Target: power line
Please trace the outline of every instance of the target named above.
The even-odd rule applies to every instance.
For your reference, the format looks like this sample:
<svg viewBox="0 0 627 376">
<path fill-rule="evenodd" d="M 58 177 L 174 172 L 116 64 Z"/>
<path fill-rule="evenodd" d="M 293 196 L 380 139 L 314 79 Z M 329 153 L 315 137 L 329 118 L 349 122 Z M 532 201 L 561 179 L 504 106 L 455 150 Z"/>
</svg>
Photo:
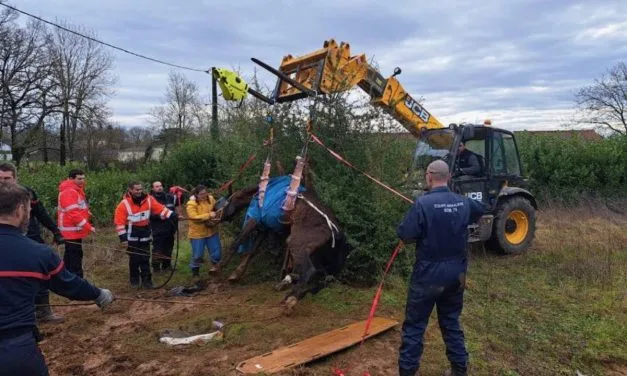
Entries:
<svg viewBox="0 0 627 376">
<path fill-rule="evenodd" d="M 128 50 L 102 41 L 89 36 L 85 35 L 62 26 L 14 7 L 0 2 L 0 5 L 13 10 L 17 12 L 33 18 L 50 25 L 79 36 L 112 48 L 137 57 L 148 60 L 158 63 L 187 70 L 206 73 L 210 73 L 210 70 L 192 68 L 171 63 L 167 62 L 140 54 Z"/>
</svg>

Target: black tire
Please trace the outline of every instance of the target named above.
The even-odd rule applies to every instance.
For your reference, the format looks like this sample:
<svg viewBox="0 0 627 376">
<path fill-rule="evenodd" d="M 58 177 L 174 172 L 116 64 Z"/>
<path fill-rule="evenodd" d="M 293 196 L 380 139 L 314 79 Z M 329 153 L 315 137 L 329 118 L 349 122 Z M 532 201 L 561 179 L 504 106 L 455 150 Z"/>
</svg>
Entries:
<svg viewBox="0 0 627 376">
<path fill-rule="evenodd" d="M 522 196 L 515 196 L 506 199 L 498 204 L 494 221 L 492 234 L 487 243 L 489 248 L 503 254 L 520 254 L 526 252 L 531 245 L 535 236 L 536 224 L 535 210 L 530 201 Z"/>
</svg>

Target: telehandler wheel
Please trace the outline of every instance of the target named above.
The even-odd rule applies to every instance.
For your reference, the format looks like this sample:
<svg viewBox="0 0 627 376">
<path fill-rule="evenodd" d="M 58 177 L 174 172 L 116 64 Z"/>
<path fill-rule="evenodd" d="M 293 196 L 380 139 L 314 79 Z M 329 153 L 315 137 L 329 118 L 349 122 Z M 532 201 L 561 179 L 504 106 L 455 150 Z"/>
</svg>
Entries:
<svg viewBox="0 0 627 376">
<path fill-rule="evenodd" d="M 515 196 L 505 200 L 498 205 L 495 216 L 492 235 L 488 242 L 488 247 L 504 254 L 519 254 L 525 252 L 530 246 L 535 236 L 536 222 L 535 213 L 535 209 L 527 199 L 521 196 Z"/>
</svg>

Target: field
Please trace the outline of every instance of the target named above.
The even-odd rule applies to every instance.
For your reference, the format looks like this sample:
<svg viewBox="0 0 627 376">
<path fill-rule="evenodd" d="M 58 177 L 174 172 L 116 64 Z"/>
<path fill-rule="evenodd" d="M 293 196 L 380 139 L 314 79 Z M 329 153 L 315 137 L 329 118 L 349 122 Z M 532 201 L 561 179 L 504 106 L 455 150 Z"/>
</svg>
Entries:
<svg viewBox="0 0 627 376">
<path fill-rule="evenodd" d="M 231 285 L 224 278 L 210 279 L 208 288 L 195 297 L 166 297 L 167 289 L 189 282 L 189 245 L 181 238 L 181 256 L 175 276 L 165 289 L 132 291 L 128 285 L 127 259 L 124 254 L 102 247 L 116 247 L 115 235 L 105 236 L 103 229 L 92 246 L 86 246 L 86 276 L 120 297 L 172 300 L 207 304 L 198 305 L 119 300 L 102 312 L 96 306 L 54 307 L 65 319 L 64 324 L 40 326 L 46 338 L 42 345 L 53 375 L 234 375 L 235 365 L 243 360 L 346 324 L 366 318 L 376 288 L 358 288 L 336 283 L 314 296 L 308 296 L 288 318 L 277 305 L 282 296 L 272 289 L 278 263 L 271 255 L 259 261 L 239 284 Z M 534 246 L 525 255 L 506 257 L 473 248 L 463 319 L 473 375 L 575 375 L 577 370 L 584 375 L 627 375 L 627 220 L 625 205 L 613 206 L 612 210 L 591 205 L 574 209 L 546 208 L 538 213 L 538 230 Z M 343 369 L 350 375 L 361 376 L 366 370 L 372 375 L 396 375 L 400 326 L 357 346 L 284 374 L 289 375 L 332 375 L 333 368 Z M 164 329 L 180 329 L 195 334 L 212 331 L 211 322 L 216 319 L 226 323 L 223 341 L 206 344 L 172 348 L 158 342 L 158 333 Z M 422 366 L 422 375 L 440 375 L 447 365 L 443 344 L 434 315 L 428 328 Z M 387 280 L 377 314 L 402 321 L 407 288 L 405 280 L 393 276 Z M 412 248 L 407 247 L 399 258 L 411 257 Z M 68 304 L 66 299 L 54 296 L 55 304 Z M 228 245 L 230 241 L 227 233 L 222 243 Z"/>
</svg>

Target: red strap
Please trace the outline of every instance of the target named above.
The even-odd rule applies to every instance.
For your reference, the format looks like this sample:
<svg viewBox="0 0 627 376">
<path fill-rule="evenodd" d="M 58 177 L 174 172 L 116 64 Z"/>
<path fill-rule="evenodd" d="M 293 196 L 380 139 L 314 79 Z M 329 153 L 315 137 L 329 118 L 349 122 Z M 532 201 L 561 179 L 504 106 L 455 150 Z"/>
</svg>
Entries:
<svg viewBox="0 0 627 376">
<path fill-rule="evenodd" d="M 380 299 L 385 278 L 394 261 L 403 245 L 403 241 L 399 241 L 387 265 L 383 276 L 379 286 L 372 303 L 371 307 L 362 338 L 361 344 L 363 345 L 365 338 L 368 333 L 368 330 L 374 317 L 376 310 L 378 304 Z"/>
<path fill-rule="evenodd" d="M 317 143 L 324 148 L 333 156 L 341 162 L 347 166 L 357 171 L 379 185 L 398 196 L 409 203 L 413 204 L 413 201 L 394 189 L 383 183 L 381 181 L 358 169 L 336 152 L 327 147 L 320 139 L 313 134 L 311 134 L 312 139 Z"/>
</svg>

